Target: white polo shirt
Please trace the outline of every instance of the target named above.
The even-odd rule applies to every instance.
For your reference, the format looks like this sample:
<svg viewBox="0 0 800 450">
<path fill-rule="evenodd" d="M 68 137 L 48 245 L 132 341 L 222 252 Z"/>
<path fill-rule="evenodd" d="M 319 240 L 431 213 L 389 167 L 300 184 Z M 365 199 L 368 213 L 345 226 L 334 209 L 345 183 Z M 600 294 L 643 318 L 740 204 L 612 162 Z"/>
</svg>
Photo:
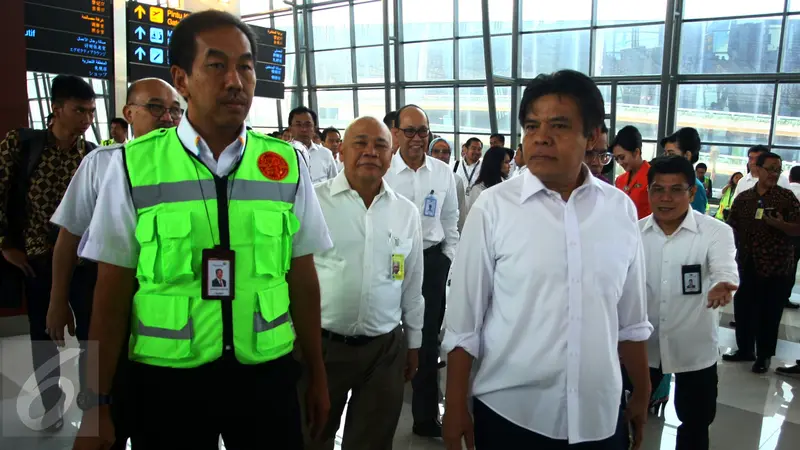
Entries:
<svg viewBox="0 0 800 450">
<path fill-rule="evenodd" d="M 331 151 L 322 145 L 312 143 L 309 149 L 300 141 L 293 141 L 291 144 L 297 149 L 301 151 L 301 154 L 307 165 L 313 185 L 335 177 L 339 171 L 335 160 Z"/>
</svg>

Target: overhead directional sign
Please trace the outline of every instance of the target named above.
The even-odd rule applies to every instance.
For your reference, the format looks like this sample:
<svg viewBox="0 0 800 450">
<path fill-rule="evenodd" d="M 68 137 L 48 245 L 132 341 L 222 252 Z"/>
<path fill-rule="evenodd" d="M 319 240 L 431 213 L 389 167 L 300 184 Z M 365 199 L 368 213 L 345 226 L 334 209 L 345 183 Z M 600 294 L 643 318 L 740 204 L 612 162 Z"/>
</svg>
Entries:
<svg viewBox="0 0 800 450">
<path fill-rule="evenodd" d="M 128 80 L 133 81 L 143 78 L 156 77 L 172 83 L 168 48 L 174 28 L 186 17 L 190 15 L 189 11 L 142 4 L 130 1 L 127 5 L 127 40 Z M 250 25 L 257 37 L 256 90 L 256 96 L 274 98 L 283 98 L 285 74 L 285 31 Z"/>
<path fill-rule="evenodd" d="M 59 74 L 71 74 L 86 77 L 111 79 L 113 74 L 112 0 L 25 0 L 25 27 L 27 70 L 32 71 Z"/>
<path fill-rule="evenodd" d="M 130 82 L 143 78 L 154 77 L 163 79 L 168 82 L 172 83 L 169 67 L 168 47 L 173 30 L 181 20 L 189 15 L 189 11 L 150 5 L 145 5 L 135 2 L 128 2 L 127 13 L 127 43 L 128 77 Z"/>
</svg>

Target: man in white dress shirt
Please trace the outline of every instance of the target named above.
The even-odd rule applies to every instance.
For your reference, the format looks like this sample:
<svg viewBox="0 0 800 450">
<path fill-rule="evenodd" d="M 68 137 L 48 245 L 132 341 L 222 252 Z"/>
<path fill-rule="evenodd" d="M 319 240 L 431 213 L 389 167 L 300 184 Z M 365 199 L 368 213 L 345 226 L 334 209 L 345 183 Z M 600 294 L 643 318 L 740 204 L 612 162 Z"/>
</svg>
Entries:
<svg viewBox="0 0 800 450">
<path fill-rule="evenodd" d="M 314 143 L 313 141 L 318 125 L 316 112 L 304 106 L 300 106 L 289 112 L 289 123 L 295 140 L 293 144 L 301 153 L 308 167 L 312 182 L 315 184 L 335 177 L 338 172 L 336 162 L 331 152 L 320 144 Z"/>
<path fill-rule="evenodd" d="M 330 150 L 336 164 L 337 172 L 341 172 L 343 169 L 343 163 L 340 149 L 342 142 L 341 136 L 339 130 L 334 127 L 328 127 L 322 131 L 322 143 L 324 147 Z"/>
<path fill-rule="evenodd" d="M 467 196 L 478 179 L 480 172 L 481 160 L 483 144 L 477 137 L 470 137 L 463 146 L 462 159 L 456 162 L 453 170 L 464 182 Z"/>
<path fill-rule="evenodd" d="M 436 137 L 430 142 L 428 154 L 433 157 L 449 165 L 451 156 L 451 148 L 449 143 L 444 138 Z M 460 177 L 456 176 L 455 178 L 459 213 L 458 228 L 459 234 L 463 226 L 464 221 L 466 217 L 466 208 L 464 207 L 466 202 L 465 189 L 463 181 Z"/>
<path fill-rule="evenodd" d="M 409 199 L 417 206 L 421 218 L 424 253 L 424 274 L 422 292 L 425 299 L 425 308 L 422 343 L 419 358 L 419 370 L 412 383 L 414 394 L 412 405 L 414 420 L 413 432 L 419 436 L 436 437 L 441 436 L 441 425 L 439 421 L 439 393 L 438 378 L 439 334 L 444 316 L 447 276 L 459 237 L 457 226 L 459 215 L 454 175 L 448 165 L 435 158 L 427 156 L 429 135 L 429 122 L 426 113 L 416 105 L 408 105 L 398 109 L 393 131 L 394 142 L 399 145 L 399 151 L 393 156 L 390 169 L 384 178 L 395 191 Z"/>
<path fill-rule="evenodd" d="M 460 449 L 463 437 L 469 449 L 568 449 L 604 450 L 620 448 L 614 436 L 620 413 L 621 389 L 620 356 L 635 387 L 627 412 L 635 427 L 634 449 L 641 444 L 650 391 L 646 344 L 653 327 L 647 321 L 644 258 L 634 205 L 624 193 L 592 176 L 583 161 L 585 152 L 594 147 L 604 115 L 603 98 L 593 81 L 581 73 L 567 70 L 539 76 L 528 85 L 522 98 L 519 119 L 526 133 L 523 142 L 528 171 L 481 194 L 467 218 L 453 267 L 450 297 L 459 301 L 449 304 L 443 347 L 449 351 L 444 436 L 448 450 Z M 474 429 L 469 409 L 469 396 L 473 396 Z"/>
<path fill-rule="evenodd" d="M 665 373 L 675 373 L 675 408 L 681 423 L 677 431 L 676 450 L 701 450 L 709 448 L 708 427 L 715 419 L 717 396 L 717 362 L 719 355 L 718 325 L 719 321 L 718 308 L 730 302 L 739 282 L 733 231 L 727 224 L 692 209 L 690 202 L 697 188 L 694 169 L 688 160 L 679 156 L 665 156 L 653 160 L 648 175 L 648 195 L 653 214 L 639 221 L 644 248 L 647 271 L 648 316 L 655 329 L 648 342 L 648 356 L 654 390 Z"/>
<path fill-rule="evenodd" d="M 758 180 L 756 165 L 758 157 L 762 154 L 770 151 L 769 147 L 762 145 L 758 145 L 751 147 L 748 151 L 748 172 L 737 184 L 734 192 L 732 201 L 742 192 L 752 188 L 757 184 Z M 789 180 L 784 175 L 778 176 L 778 186 L 789 189 L 790 185 Z"/>
<path fill-rule="evenodd" d="M 335 178 L 316 185 L 315 189 L 334 244 L 333 248 L 314 256 L 320 282 L 323 347 L 331 404 L 330 419 L 320 442 L 308 445 L 307 449 L 333 450 L 335 437 L 343 410 L 347 405 L 347 417 L 342 446 L 344 450 L 390 449 L 403 405 L 404 385 L 416 372 L 422 336 L 424 301 L 421 293 L 423 270 L 421 223 L 416 206 L 403 196 L 397 194 L 382 178 L 390 166 L 392 156 L 391 135 L 388 128 L 377 119 L 366 117 L 355 120 L 345 132 L 342 154 L 345 167 Z"/>
<path fill-rule="evenodd" d="M 72 179 L 68 188 L 51 221 L 60 227 L 53 258 L 53 281 L 47 319 L 47 327 L 52 339 L 60 346 L 64 346 L 64 329 L 74 336 L 75 322 L 68 301 L 70 291 L 80 290 L 87 298 L 87 315 L 91 315 L 91 304 L 97 272 L 96 264 L 84 260 L 79 266 L 77 256 L 85 240 L 85 234 L 89 227 L 103 180 L 111 158 L 124 144 L 117 144 L 93 150 L 84 158 Z M 154 78 L 137 80 L 129 86 L 123 114 L 132 128 L 134 138 L 144 135 L 158 128 L 172 128 L 179 122 L 182 115 L 178 93 L 164 81 Z M 128 398 L 126 390 L 127 378 L 127 352 L 121 352 L 119 367 L 113 382 L 112 392 L 114 402 L 110 409 L 115 427 L 115 442 L 111 449 L 125 449 L 130 434 L 129 423 L 125 420 Z"/>
</svg>

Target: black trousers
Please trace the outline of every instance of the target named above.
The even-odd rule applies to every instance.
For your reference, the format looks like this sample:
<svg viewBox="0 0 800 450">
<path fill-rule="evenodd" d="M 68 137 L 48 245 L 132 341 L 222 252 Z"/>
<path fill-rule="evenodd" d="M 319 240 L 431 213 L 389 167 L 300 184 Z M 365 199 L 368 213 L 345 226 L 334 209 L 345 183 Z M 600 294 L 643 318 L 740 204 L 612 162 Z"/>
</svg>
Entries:
<svg viewBox="0 0 800 450">
<path fill-rule="evenodd" d="M 438 381 L 439 333 L 444 319 L 446 284 L 451 262 L 442 252 L 442 243 L 424 250 L 424 276 L 422 288 L 422 294 L 425 299 L 424 320 L 422 342 L 419 352 L 419 369 L 412 382 L 413 391 L 412 404 L 413 423 L 420 424 L 437 420 L 439 416 L 439 386 Z"/>
<path fill-rule="evenodd" d="M 264 449 L 303 450 L 300 410 L 297 393 L 297 384 L 300 374 L 300 364 L 289 355 L 259 365 L 242 365 L 230 356 L 226 355 L 216 361 L 193 369 L 174 369 L 146 365 L 134 362 L 130 363 L 130 383 L 132 431 L 131 441 L 133 450 L 174 449 L 217 450 L 220 434 L 228 450 L 253 450 Z"/>
<path fill-rule="evenodd" d="M 701 450 L 709 448 L 709 436 L 708 429 L 715 419 L 716 411 L 718 384 L 717 364 L 715 362 L 712 366 L 700 370 L 675 374 L 674 403 L 677 415 L 681 423 L 677 430 L 676 450 Z M 651 380 L 654 384 L 652 388 L 654 391 L 663 376 L 662 370 L 650 368 Z"/>
<path fill-rule="evenodd" d="M 769 358 L 774 356 L 777 343 L 777 337 L 781 319 L 787 297 L 786 287 L 788 283 L 786 276 L 764 277 L 758 275 L 752 262 L 740 266 L 740 285 L 734 296 L 734 315 L 736 323 L 735 331 L 738 350 L 746 354 L 755 354 L 760 358 Z"/>
<path fill-rule="evenodd" d="M 59 358 L 59 350 L 46 331 L 46 320 L 50 299 L 52 283 L 52 253 L 29 258 L 29 263 L 35 274 L 35 278 L 26 278 L 25 283 L 26 287 L 27 309 L 32 348 L 32 358 L 38 387 L 46 386 L 40 395 L 45 411 L 49 411 L 57 405 L 63 394 L 57 381 L 61 374 L 60 365 L 51 363 Z M 84 388 L 86 364 L 86 345 L 88 335 L 91 301 L 96 273 L 96 265 L 77 266 L 70 285 L 69 302 L 74 312 L 76 336 L 80 343 L 81 351 L 79 358 L 80 386 Z"/>
<path fill-rule="evenodd" d="M 502 417 L 476 398 L 473 398 L 473 411 L 475 446 L 477 450 L 499 450 L 522 449 L 551 450 L 623 450 L 616 435 L 601 441 L 586 442 L 575 444 L 569 444 L 567 440 L 555 440 L 536 433 L 516 425 Z"/>
</svg>

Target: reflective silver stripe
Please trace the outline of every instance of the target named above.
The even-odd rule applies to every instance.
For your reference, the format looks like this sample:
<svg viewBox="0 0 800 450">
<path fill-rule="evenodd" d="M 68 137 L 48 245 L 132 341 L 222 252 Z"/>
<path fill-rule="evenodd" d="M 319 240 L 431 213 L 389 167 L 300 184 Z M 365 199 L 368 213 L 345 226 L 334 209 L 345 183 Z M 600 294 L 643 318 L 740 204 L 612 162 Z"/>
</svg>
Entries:
<svg viewBox="0 0 800 450">
<path fill-rule="evenodd" d="M 135 208 L 140 209 L 155 206 L 159 204 L 216 199 L 216 187 L 213 180 L 203 179 L 205 180 L 191 180 L 142 186 L 137 186 L 132 189 L 132 198 Z M 227 185 L 232 191 L 229 197 L 234 200 L 261 200 L 294 203 L 297 186 L 293 183 L 281 183 L 269 181 L 257 181 L 232 178 Z"/>
<path fill-rule="evenodd" d="M 181 330 L 163 329 L 165 328 L 151 327 L 146 325 L 139 319 L 137 330 L 138 336 L 144 336 L 178 340 L 190 340 L 192 336 L 192 320 L 190 317 L 187 323 Z"/>
<path fill-rule="evenodd" d="M 271 330 L 275 328 L 288 322 L 289 322 L 290 317 L 288 310 L 287 312 L 274 319 L 274 320 L 269 322 L 265 320 L 259 311 L 254 314 L 254 332 L 258 333 Z"/>
<path fill-rule="evenodd" d="M 233 187 L 229 197 L 233 200 L 259 200 L 276 201 L 288 203 L 294 203 L 297 186 L 295 183 L 281 183 L 269 181 L 260 181 L 236 179 L 229 182 L 229 186 Z"/>
</svg>

